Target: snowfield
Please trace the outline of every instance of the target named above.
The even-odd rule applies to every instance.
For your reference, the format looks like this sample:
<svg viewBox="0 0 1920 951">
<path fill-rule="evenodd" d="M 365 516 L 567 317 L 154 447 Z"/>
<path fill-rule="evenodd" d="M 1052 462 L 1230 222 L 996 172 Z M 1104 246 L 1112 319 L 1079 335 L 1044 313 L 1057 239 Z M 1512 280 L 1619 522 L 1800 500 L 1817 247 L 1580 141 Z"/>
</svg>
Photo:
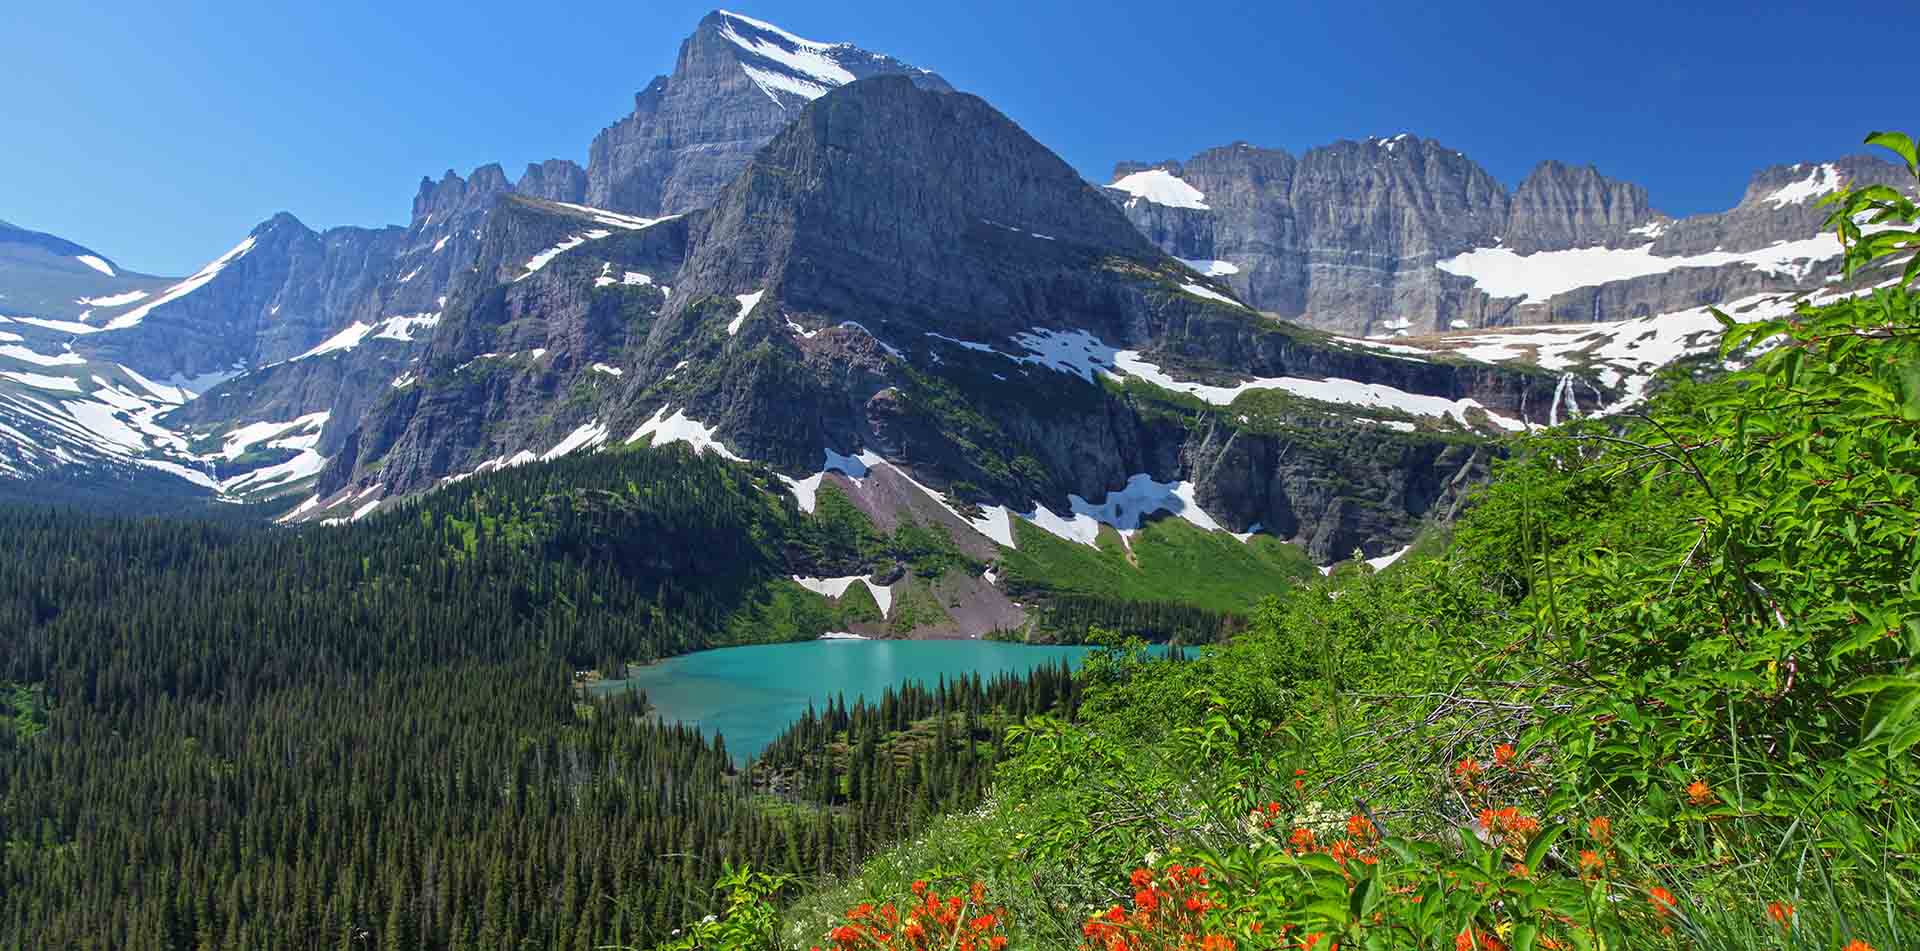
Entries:
<svg viewBox="0 0 1920 951">
<path fill-rule="evenodd" d="M 778 105 L 774 90 L 783 91 L 810 101 L 841 85 L 855 81 L 855 76 L 830 55 L 833 50 L 848 48 L 847 44 L 831 44 L 805 39 L 765 22 L 727 11 L 718 11 L 729 21 L 720 28 L 720 35 L 747 54 L 773 62 L 779 69 L 768 69 L 745 63 L 741 66 L 750 79 Z"/>
<path fill-rule="evenodd" d="M 1205 195 L 1186 182 L 1165 169 L 1149 169 L 1122 176 L 1108 186 L 1153 203 L 1169 207 L 1203 210 L 1211 210 L 1205 202 Z"/>
<path fill-rule="evenodd" d="M 675 410 L 669 417 L 666 406 L 662 406 L 627 439 L 626 443 L 635 443 L 652 436 L 651 445 L 657 448 L 676 442 L 685 442 L 699 455 L 710 449 L 723 458 L 735 461 L 747 461 L 731 451 L 714 436 L 717 427 L 708 426 L 686 416 L 684 410 Z"/>
<path fill-rule="evenodd" d="M 890 615 L 893 590 L 893 586 L 884 586 L 875 584 L 865 576 L 850 576 L 838 578 L 814 578 L 795 575 L 792 580 L 809 590 L 827 597 L 838 599 L 844 596 L 847 590 L 855 583 L 864 584 L 873 596 L 884 618 Z"/>
<path fill-rule="evenodd" d="M 1813 166 L 1808 177 L 1782 187 L 1765 197 L 1776 210 L 1792 205 L 1801 204 L 1840 189 L 1844 183 L 1836 166 L 1829 162 Z M 1797 170 L 1803 166 L 1797 163 L 1793 168 Z"/>
<path fill-rule="evenodd" d="M 1688 256 L 1662 257 L 1652 254 L 1653 242 L 1637 248 L 1618 249 L 1597 247 L 1520 254 L 1503 247 L 1482 248 L 1440 261 L 1436 265 L 1441 271 L 1470 278 L 1493 298 L 1541 301 L 1576 289 L 1685 269 L 1744 264 L 1764 273 L 1796 280 L 1805 277 L 1813 265 L 1840 256 L 1842 249 L 1835 235 L 1824 233 L 1810 238 L 1779 242 L 1769 247 L 1749 252 L 1711 252 Z"/>
</svg>

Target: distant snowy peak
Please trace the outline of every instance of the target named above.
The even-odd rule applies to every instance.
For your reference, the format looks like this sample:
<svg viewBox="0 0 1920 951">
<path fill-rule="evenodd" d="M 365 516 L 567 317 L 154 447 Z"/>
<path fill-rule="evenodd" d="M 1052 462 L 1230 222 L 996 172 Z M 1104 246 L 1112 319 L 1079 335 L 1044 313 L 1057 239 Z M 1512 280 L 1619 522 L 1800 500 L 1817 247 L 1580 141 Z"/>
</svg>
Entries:
<svg viewBox="0 0 1920 951">
<path fill-rule="evenodd" d="M 776 104 L 784 105 L 782 94 L 808 101 L 819 98 L 830 90 L 872 75 L 904 72 L 917 75 L 942 89 L 947 86 L 928 70 L 909 66 L 891 57 L 862 49 L 849 43 L 827 43 L 801 37 L 772 24 L 721 9 L 707 19 L 719 36 L 735 48 L 743 70 Z"/>
<path fill-rule="evenodd" d="M 1108 186 L 1140 199 L 1168 207 L 1209 210 L 1204 194 L 1166 168 L 1152 168 L 1123 175 Z"/>
</svg>

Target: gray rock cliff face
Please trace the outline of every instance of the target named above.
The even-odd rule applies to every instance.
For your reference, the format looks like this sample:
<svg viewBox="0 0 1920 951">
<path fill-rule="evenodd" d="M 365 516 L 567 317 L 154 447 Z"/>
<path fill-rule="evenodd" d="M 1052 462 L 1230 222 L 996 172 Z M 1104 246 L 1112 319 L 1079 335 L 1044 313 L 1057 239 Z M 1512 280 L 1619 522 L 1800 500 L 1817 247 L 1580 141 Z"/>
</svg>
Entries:
<svg viewBox="0 0 1920 951">
<path fill-rule="evenodd" d="M 1248 303 L 1259 309 L 1315 326 L 1368 333 L 1403 312 L 1439 309 L 1446 290 L 1432 262 L 1489 241 L 1506 224 L 1511 200 L 1497 182 L 1464 156 L 1428 140 L 1406 137 L 1388 141 L 1339 142 L 1299 156 L 1242 144 L 1210 150 L 1177 167 L 1177 175 L 1205 195 L 1206 209 L 1170 208 L 1143 197 L 1111 192 L 1134 222 L 1163 249 L 1181 258 L 1225 260 L 1240 269 L 1227 279 Z"/>
<path fill-rule="evenodd" d="M 540 164 L 529 164 L 521 179 L 513 186 L 516 193 L 546 200 L 573 203 L 584 202 L 587 189 L 586 171 L 570 160 L 550 159 Z"/>
<path fill-rule="evenodd" d="M 789 123 L 808 101 L 839 85 L 875 75 L 903 74 L 930 88 L 950 89 L 941 78 L 888 57 L 844 44 L 815 43 L 738 15 L 716 12 L 706 17 L 681 47 L 673 74 L 656 78 L 636 96 L 633 113 L 596 136 L 590 151 L 586 204 L 650 216 L 683 212 L 709 205 L 762 145 Z"/>
<path fill-rule="evenodd" d="M 1791 269 L 1764 269 L 1742 262 L 1678 264 L 1657 277 L 1622 276 L 1528 300 L 1491 294 L 1472 279 L 1442 270 L 1440 265 L 1474 249 L 1500 248 L 1522 256 L 1580 248 L 1640 249 L 1666 259 L 1754 251 L 1819 235 L 1824 214 L 1816 199 L 1844 182 L 1897 182 L 1894 166 L 1866 157 L 1768 169 L 1755 176 L 1740 204 L 1726 212 L 1675 219 L 1654 211 L 1643 188 L 1606 177 L 1594 168 L 1543 161 L 1512 193 L 1464 155 L 1428 140 L 1406 135 L 1316 148 L 1301 156 L 1241 144 L 1209 150 L 1184 163 L 1119 163 L 1114 182 L 1147 168 L 1165 169 L 1204 195 L 1202 208 L 1172 205 L 1110 187 L 1107 192 L 1158 247 L 1181 258 L 1224 261 L 1237 270 L 1224 276 L 1242 298 L 1260 310 L 1323 329 L 1366 335 L 1434 333 L 1459 328 L 1570 320 L 1616 320 L 1718 303 L 1752 293 L 1816 285 L 1833 270 L 1835 250 Z"/>
<path fill-rule="evenodd" d="M 665 284 L 681 264 L 690 220 L 679 218 L 594 239 L 528 273 L 528 259 L 590 229 L 593 222 L 576 210 L 516 197 L 503 198 L 482 232 L 475 265 L 454 282 L 443 321 L 411 362 L 416 378 L 404 386 L 390 386 L 365 409 L 359 427 L 341 437 L 342 449 L 319 479 L 323 495 L 345 485 L 359 471 L 394 494 L 429 487 L 441 477 L 467 471 L 487 460 L 508 458 L 529 445 L 549 446 L 617 400 L 631 361 L 630 339 L 642 334 L 669 294 Z"/>
<path fill-rule="evenodd" d="M 1592 166 L 1570 166 L 1557 161 L 1541 162 L 1514 192 L 1501 242 L 1521 254 L 1563 248 L 1608 245 L 1626 240 L 1631 229 L 1647 222 L 1653 215 L 1644 188 L 1604 177 Z"/>
<path fill-rule="evenodd" d="M 379 279 L 406 239 L 403 229 L 336 228 L 317 234 L 289 214 L 282 213 L 257 226 L 249 236 L 252 245 L 192 292 L 153 307 L 132 328 L 77 337 L 73 347 L 90 358 L 126 364 L 160 380 L 177 374 L 189 378 L 283 360 L 306 350 L 333 332 L 339 320 Z"/>
</svg>

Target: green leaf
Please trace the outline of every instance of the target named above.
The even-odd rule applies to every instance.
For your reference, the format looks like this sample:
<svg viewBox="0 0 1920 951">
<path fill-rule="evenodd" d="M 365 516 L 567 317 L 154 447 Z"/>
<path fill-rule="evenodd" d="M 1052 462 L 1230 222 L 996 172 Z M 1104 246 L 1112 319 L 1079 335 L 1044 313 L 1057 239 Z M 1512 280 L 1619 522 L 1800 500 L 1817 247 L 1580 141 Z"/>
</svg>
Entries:
<svg viewBox="0 0 1920 951">
<path fill-rule="evenodd" d="M 1375 875 L 1370 875 L 1360 880 L 1353 890 L 1349 903 L 1350 918 L 1354 920 L 1360 920 L 1366 911 L 1368 899 L 1376 882 L 1377 871 Z"/>
<path fill-rule="evenodd" d="M 1910 174 L 1920 176 L 1920 155 L 1917 155 L 1915 143 L 1909 136 L 1903 133 L 1890 131 L 1876 131 L 1869 134 L 1863 144 L 1874 145 L 1889 149 L 1899 155 L 1907 164 Z"/>
<path fill-rule="evenodd" d="M 1309 904 L 1301 910 L 1303 914 L 1320 918 L 1343 926 L 1348 920 L 1347 903 L 1327 899 Z"/>
<path fill-rule="evenodd" d="M 1540 862 L 1554 843 L 1567 828 L 1565 824 L 1556 824 L 1547 827 L 1529 846 L 1525 860 L 1526 870 L 1536 874 L 1540 867 Z"/>
<path fill-rule="evenodd" d="M 1860 678 L 1849 684 L 1838 692 L 1838 696 L 1854 696 L 1864 694 L 1875 694 L 1889 689 L 1900 688 L 1909 688 L 1920 686 L 1920 681 L 1912 675 L 1874 675 Z"/>
</svg>

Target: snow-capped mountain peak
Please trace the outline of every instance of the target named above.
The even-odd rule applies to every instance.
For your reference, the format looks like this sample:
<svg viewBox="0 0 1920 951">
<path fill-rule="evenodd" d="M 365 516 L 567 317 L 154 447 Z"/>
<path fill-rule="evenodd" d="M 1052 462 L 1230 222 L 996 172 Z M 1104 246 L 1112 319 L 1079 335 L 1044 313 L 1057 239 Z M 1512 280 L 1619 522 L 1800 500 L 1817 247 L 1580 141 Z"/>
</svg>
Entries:
<svg viewBox="0 0 1920 951">
<path fill-rule="evenodd" d="M 809 102 L 840 86 L 875 74 L 906 72 L 930 77 L 931 71 L 909 66 L 885 55 L 868 51 L 845 42 L 828 43 L 804 38 L 765 21 L 719 9 L 704 22 L 734 48 L 748 77 L 777 103 L 785 107 L 783 93 Z"/>
</svg>

